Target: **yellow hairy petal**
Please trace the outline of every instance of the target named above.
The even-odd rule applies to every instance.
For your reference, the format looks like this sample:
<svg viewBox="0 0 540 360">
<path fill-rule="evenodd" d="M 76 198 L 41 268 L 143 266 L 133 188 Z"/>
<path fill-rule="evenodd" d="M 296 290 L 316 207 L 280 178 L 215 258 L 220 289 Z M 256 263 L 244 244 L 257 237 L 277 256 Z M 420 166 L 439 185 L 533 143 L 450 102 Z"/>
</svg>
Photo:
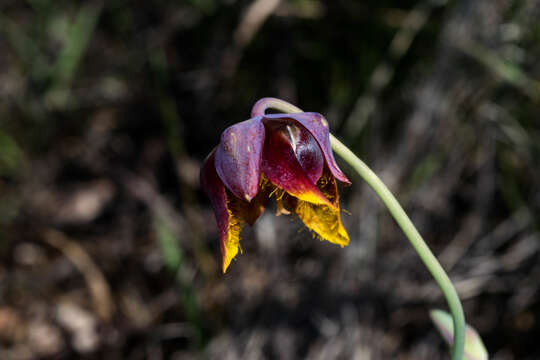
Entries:
<svg viewBox="0 0 540 360">
<path fill-rule="evenodd" d="M 224 274 L 231 262 L 241 249 L 239 244 L 240 240 L 240 232 L 246 220 L 246 215 L 248 215 L 248 206 L 242 201 L 227 191 L 227 201 L 226 205 L 228 217 L 227 231 L 225 239 L 221 242 L 222 260 L 222 270 Z"/>
<path fill-rule="evenodd" d="M 339 208 L 335 208 L 325 205 L 314 204 L 306 201 L 298 200 L 295 210 L 296 213 L 306 226 L 317 234 L 322 238 L 332 243 L 342 246 L 342 247 L 348 245 L 349 241 L 348 235 L 341 222 Z"/>
<path fill-rule="evenodd" d="M 240 248 L 239 241 L 239 237 L 241 229 L 242 223 L 233 213 L 228 207 L 229 223 L 227 229 L 227 239 L 221 244 L 222 248 L 222 269 L 223 273 L 225 273 L 230 264 L 232 260 L 237 254 Z"/>
<path fill-rule="evenodd" d="M 307 201 L 299 197 L 294 206 L 295 212 L 307 227 L 324 239 L 332 243 L 342 246 L 348 245 L 349 241 L 349 237 L 341 222 L 340 214 L 339 199 L 336 180 L 326 169 L 318 182 L 317 187 L 329 202 L 331 206 L 314 201 Z"/>
<path fill-rule="evenodd" d="M 227 190 L 227 200 L 226 205 L 228 218 L 228 222 L 225 239 L 221 244 L 222 256 L 222 270 L 224 274 L 228 267 L 239 251 L 242 253 L 242 249 L 240 245 L 240 233 L 245 222 L 252 226 L 262 213 L 268 201 L 270 192 L 275 188 L 261 175 L 258 194 L 249 203 L 236 197 Z"/>
</svg>

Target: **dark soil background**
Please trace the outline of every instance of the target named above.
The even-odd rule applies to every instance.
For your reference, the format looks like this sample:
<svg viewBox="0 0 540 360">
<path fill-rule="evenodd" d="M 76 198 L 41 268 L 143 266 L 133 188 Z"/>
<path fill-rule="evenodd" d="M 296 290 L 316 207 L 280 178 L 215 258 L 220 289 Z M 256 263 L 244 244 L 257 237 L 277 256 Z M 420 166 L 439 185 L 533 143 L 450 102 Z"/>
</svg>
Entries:
<svg viewBox="0 0 540 360">
<path fill-rule="evenodd" d="M 275 216 L 270 208 L 253 227 L 243 231 L 243 250 L 224 276 L 219 270 L 220 255 L 214 214 L 198 183 L 199 167 L 228 125 L 247 119 L 253 102 L 264 96 L 275 96 L 326 116 L 333 133 L 365 160 L 395 193 L 452 278 L 463 301 L 467 321 L 480 332 L 493 360 L 540 359 L 540 233 L 540 2 L 533 0 L 332 1 L 312 0 L 148 0 L 144 1 L 0 0 L 0 359 L 449 359 L 448 350 L 427 316 L 431 308 L 446 308 L 441 293 L 390 216 L 371 191 L 344 163 L 342 167 L 354 184 L 341 190 L 344 223 L 352 240 L 346 249 L 314 239 L 293 216 Z"/>
</svg>

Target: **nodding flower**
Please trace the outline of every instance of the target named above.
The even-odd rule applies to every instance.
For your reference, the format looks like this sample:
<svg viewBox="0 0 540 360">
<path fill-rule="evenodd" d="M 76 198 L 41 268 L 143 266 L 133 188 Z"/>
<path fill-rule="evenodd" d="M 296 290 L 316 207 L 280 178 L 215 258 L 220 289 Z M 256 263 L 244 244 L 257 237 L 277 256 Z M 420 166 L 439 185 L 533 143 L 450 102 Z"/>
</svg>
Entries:
<svg viewBox="0 0 540 360">
<path fill-rule="evenodd" d="M 346 184 L 350 182 L 337 165 L 330 146 L 328 122 L 321 114 L 310 112 L 265 114 L 264 98 L 255 104 L 250 119 L 228 127 L 222 134 L 220 144 L 209 154 L 202 167 L 200 177 L 201 185 L 211 202 L 216 218 L 219 231 L 222 259 L 222 269 L 224 273 L 239 250 L 239 237 L 242 225 L 246 223 L 252 225 L 262 213 L 270 198 L 274 198 L 277 208 L 277 215 L 295 213 L 303 222 L 305 226 L 322 238 L 343 247 L 349 243 L 349 237 L 341 222 L 337 180 Z"/>
</svg>

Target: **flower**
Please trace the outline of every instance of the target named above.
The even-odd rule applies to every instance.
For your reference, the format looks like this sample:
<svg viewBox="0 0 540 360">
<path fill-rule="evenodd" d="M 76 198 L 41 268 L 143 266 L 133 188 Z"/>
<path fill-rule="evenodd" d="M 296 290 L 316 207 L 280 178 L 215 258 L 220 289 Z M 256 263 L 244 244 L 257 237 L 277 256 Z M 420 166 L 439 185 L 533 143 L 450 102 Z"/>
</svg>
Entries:
<svg viewBox="0 0 540 360">
<path fill-rule="evenodd" d="M 264 114 L 265 107 L 260 104 L 268 99 L 262 99 L 253 107 L 252 118 L 228 127 L 222 134 L 220 144 L 209 154 L 202 167 L 200 176 L 201 185 L 211 202 L 216 218 L 219 232 L 222 258 L 222 269 L 224 273 L 240 249 L 239 236 L 243 223 L 252 225 L 262 213 L 269 199 L 274 197 L 277 207 L 277 215 L 296 213 L 306 226 L 321 238 L 342 246 L 348 245 L 349 238 L 341 222 L 339 202 L 336 179 L 347 184 L 351 184 L 337 165 L 330 146 L 328 123 L 321 114 L 310 112 L 270 114 Z"/>
</svg>

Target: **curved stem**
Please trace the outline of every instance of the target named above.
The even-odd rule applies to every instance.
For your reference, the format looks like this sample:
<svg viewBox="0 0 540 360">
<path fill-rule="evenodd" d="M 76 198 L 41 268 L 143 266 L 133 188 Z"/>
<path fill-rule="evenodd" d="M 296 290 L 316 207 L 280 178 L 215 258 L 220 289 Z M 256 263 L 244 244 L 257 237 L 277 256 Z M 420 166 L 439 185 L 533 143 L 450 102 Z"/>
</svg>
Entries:
<svg viewBox="0 0 540 360">
<path fill-rule="evenodd" d="M 303 112 L 301 109 L 291 104 L 280 99 L 276 98 L 266 97 L 268 98 L 263 98 L 257 101 L 254 105 L 251 112 L 251 118 L 259 115 L 263 115 L 267 109 L 272 108 L 281 111 L 285 113 L 296 113 Z"/>
<path fill-rule="evenodd" d="M 450 279 L 419 233 L 416 228 L 399 203 L 386 186 L 372 170 L 349 149 L 330 133 L 330 140 L 332 148 L 342 159 L 350 165 L 375 192 L 387 208 L 439 286 L 444 295 L 453 318 L 454 332 L 451 360 L 459 360 L 463 358 L 465 335 L 465 320 L 462 306 L 457 293 Z M 266 109 L 271 108 L 288 113 L 303 112 L 298 107 L 277 98 L 263 98 L 256 103 L 252 110 L 252 116 L 263 115 Z"/>
<path fill-rule="evenodd" d="M 444 295 L 453 318 L 454 328 L 454 340 L 452 348 L 452 360 L 461 360 L 463 356 L 465 336 L 465 320 L 463 310 L 457 293 L 451 281 L 442 267 L 425 242 L 422 237 L 397 200 L 375 173 L 361 160 L 341 142 L 330 133 L 330 139 L 333 150 L 346 162 L 353 167 L 356 171 L 363 179 L 377 194 L 402 230 L 417 253 L 441 289 Z"/>
</svg>

